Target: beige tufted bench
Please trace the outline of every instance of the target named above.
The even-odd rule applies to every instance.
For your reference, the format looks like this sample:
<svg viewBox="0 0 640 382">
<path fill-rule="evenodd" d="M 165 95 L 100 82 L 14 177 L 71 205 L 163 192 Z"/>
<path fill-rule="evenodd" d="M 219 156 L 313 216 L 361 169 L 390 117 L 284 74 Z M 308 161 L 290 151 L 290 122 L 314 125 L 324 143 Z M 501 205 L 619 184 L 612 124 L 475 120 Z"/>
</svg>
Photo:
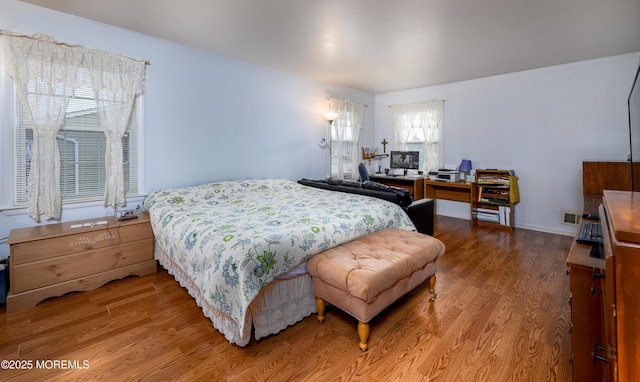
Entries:
<svg viewBox="0 0 640 382">
<path fill-rule="evenodd" d="M 307 263 L 307 269 L 312 278 L 318 313 L 317 317 L 320 322 L 324 321 L 325 302 L 335 305 L 350 314 L 358 320 L 359 348 L 365 352 L 368 348 L 369 326 L 368 322 L 377 314 L 408 292 L 428 279 L 430 291 L 433 300 L 436 296 L 434 288 L 439 257 L 445 253 L 445 246 L 440 240 L 420 233 L 395 228 L 377 232 L 320 253 L 311 258 Z"/>
</svg>

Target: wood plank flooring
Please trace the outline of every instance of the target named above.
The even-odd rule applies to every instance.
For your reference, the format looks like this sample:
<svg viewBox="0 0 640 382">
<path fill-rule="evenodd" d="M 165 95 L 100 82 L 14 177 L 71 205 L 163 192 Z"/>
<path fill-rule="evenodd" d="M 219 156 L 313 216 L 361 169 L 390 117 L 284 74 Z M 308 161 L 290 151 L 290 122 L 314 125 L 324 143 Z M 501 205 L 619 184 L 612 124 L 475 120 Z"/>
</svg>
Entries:
<svg viewBox="0 0 640 382">
<path fill-rule="evenodd" d="M 548 381 L 571 381 L 568 287 L 566 260 L 572 237 L 519 229 L 509 232 L 488 228 L 472 228 L 467 220 L 438 217 L 435 235 L 447 245 L 447 251 L 441 260 L 436 287 L 438 298 L 431 304 L 426 285 L 420 286 L 372 320 L 368 353 L 358 349 L 355 320 L 337 309 L 328 306 L 325 323 L 320 324 L 313 315 L 280 333 L 258 341 L 253 340 L 244 348 L 231 344 L 213 328 L 187 292 L 164 270 L 146 277 L 132 277 L 110 283 L 94 291 L 70 294 L 43 302 L 34 308 L 8 315 L 0 307 L 0 360 L 21 360 L 27 368 L 30 360 L 33 366 L 31 370 L 0 370 L 0 381 L 102 380 L 185 381 Z M 36 361 L 46 368 L 36 369 Z M 76 361 L 65 365 L 54 362 Z"/>
</svg>

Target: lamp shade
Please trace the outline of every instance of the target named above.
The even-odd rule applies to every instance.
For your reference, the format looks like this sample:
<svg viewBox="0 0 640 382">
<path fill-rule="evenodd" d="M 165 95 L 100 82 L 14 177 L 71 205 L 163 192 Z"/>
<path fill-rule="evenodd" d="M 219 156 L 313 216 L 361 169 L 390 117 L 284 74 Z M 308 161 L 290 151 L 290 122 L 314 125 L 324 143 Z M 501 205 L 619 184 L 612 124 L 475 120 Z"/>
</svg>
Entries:
<svg viewBox="0 0 640 382">
<path fill-rule="evenodd" d="M 324 113 L 324 118 L 328 121 L 333 121 L 338 117 L 338 113 L 332 112 L 328 112 Z"/>
<path fill-rule="evenodd" d="M 463 159 L 460 164 L 459 166 L 459 170 L 462 171 L 468 172 L 471 171 L 472 167 L 472 163 L 471 160 L 465 159 Z"/>
</svg>

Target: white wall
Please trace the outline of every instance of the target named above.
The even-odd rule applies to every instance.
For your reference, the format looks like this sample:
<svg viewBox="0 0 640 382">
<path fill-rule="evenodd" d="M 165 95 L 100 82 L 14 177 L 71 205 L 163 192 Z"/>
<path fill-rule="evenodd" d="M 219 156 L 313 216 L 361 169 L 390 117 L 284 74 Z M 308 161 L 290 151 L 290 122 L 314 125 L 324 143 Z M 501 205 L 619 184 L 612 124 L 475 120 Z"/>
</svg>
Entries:
<svg viewBox="0 0 640 382">
<path fill-rule="evenodd" d="M 463 158 L 471 159 L 475 168 L 511 168 L 520 176 L 521 203 L 516 207 L 516 224 L 520 227 L 573 235 L 574 227 L 561 224 L 561 210 L 581 212 L 581 161 L 586 160 L 624 160 L 627 154 L 626 100 L 638 59 L 638 53 L 457 83 L 375 95 L 357 90 L 320 82 L 84 19 L 10 0 L 0 0 L 0 28 L 24 34 L 45 33 L 59 40 L 148 60 L 145 101 L 147 193 L 160 188 L 189 185 L 213 180 L 280 177 L 295 180 L 302 177 L 319 178 L 326 175 L 326 151 L 317 147 L 318 139 L 326 136 L 326 123 L 322 118 L 325 94 L 366 104 L 362 146 L 379 145 L 384 137 L 394 145 L 391 115 L 388 105 L 435 99 L 445 99 L 445 162 L 458 163 Z M 36 224 L 25 215 L 9 216 L 0 212 L 0 242 L 12 229 Z M 99 206 L 64 210 L 62 220 L 66 221 L 104 216 L 111 211 Z M 439 214 L 469 218 L 468 204 L 443 201 L 438 204 Z M 6 99 L 0 99 L 0 129 L 11 128 L 7 115 Z M 0 257 L 8 256 L 8 247 L 0 244 Z M 7 173 L 1 173 L 0 182 L 6 182 Z"/>
<path fill-rule="evenodd" d="M 147 192 L 166 187 L 176 187 L 216 180 L 260 178 L 284 178 L 294 180 L 304 177 L 321 178 L 326 175 L 326 150 L 318 148 L 317 141 L 326 135 L 326 122 L 322 116 L 325 106 L 324 97 L 328 95 L 370 105 L 365 110 L 363 144 L 372 144 L 374 133 L 374 96 L 370 93 L 321 82 L 218 55 L 164 40 L 11 0 L 0 0 L 0 29 L 26 34 L 44 33 L 58 40 L 147 60 L 152 63 L 147 67 L 145 105 L 146 133 L 146 178 Z M 7 237 L 11 229 L 37 224 L 23 214 L 12 217 L 0 212 L 0 239 Z M 102 206 L 63 210 L 62 221 L 99 217 L 112 212 Z M 12 128 L 7 115 L 10 111 L 5 98 L 0 103 L 0 120 L 2 130 Z M 0 257 L 8 256 L 8 247 L 0 244 Z M 6 182 L 11 174 L 1 173 L 0 181 Z"/>
<path fill-rule="evenodd" d="M 636 53 L 462 82 L 375 95 L 376 142 L 386 138 L 393 149 L 395 142 L 390 105 L 408 103 L 433 99 L 444 99 L 444 149 L 445 163 L 459 164 L 462 158 L 471 159 L 474 168 L 513 169 L 519 178 L 521 201 L 516 207 L 516 226 L 531 229 L 573 235 L 576 227 L 561 223 L 562 211 L 582 212 L 582 160 L 625 160 L 629 150 L 627 108 L 627 99 L 640 56 Z M 438 214 L 470 219 L 469 204 L 441 200 L 438 204 Z"/>
</svg>

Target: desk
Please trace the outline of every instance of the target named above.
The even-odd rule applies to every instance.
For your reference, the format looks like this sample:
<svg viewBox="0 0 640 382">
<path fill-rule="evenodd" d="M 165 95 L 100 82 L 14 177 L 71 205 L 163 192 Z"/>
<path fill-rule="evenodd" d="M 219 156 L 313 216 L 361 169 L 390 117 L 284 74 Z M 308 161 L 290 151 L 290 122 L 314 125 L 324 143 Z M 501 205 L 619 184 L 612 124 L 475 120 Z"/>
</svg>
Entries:
<svg viewBox="0 0 640 382">
<path fill-rule="evenodd" d="M 605 260 L 596 258 L 590 257 L 591 246 L 577 243 L 574 239 L 567 257 L 566 264 L 569 268 L 569 281 L 570 291 L 569 304 L 571 312 L 571 353 L 573 377 L 573 381 L 603 381 L 603 367 L 602 362 L 594 362 L 593 343 L 600 345 L 604 344 L 603 322 L 602 317 L 603 307 L 602 303 L 604 299 L 600 293 L 594 291 L 602 291 L 604 287 L 604 279 L 596 275 L 605 275 Z"/>
<path fill-rule="evenodd" d="M 454 182 L 438 181 L 426 179 L 424 181 L 424 197 L 434 199 L 434 216 L 436 216 L 436 200 L 439 199 L 457 201 L 470 203 L 470 208 L 472 208 L 472 202 L 474 193 L 474 183 L 465 182 L 465 181 Z"/>
<path fill-rule="evenodd" d="M 415 176 L 410 175 L 406 176 L 392 176 L 377 174 L 370 174 L 369 176 L 370 180 L 390 186 L 398 187 L 407 189 L 411 195 L 414 201 L 424 198 L 424 182 L 425 180 L 423 176 Z"/>
</svg>

